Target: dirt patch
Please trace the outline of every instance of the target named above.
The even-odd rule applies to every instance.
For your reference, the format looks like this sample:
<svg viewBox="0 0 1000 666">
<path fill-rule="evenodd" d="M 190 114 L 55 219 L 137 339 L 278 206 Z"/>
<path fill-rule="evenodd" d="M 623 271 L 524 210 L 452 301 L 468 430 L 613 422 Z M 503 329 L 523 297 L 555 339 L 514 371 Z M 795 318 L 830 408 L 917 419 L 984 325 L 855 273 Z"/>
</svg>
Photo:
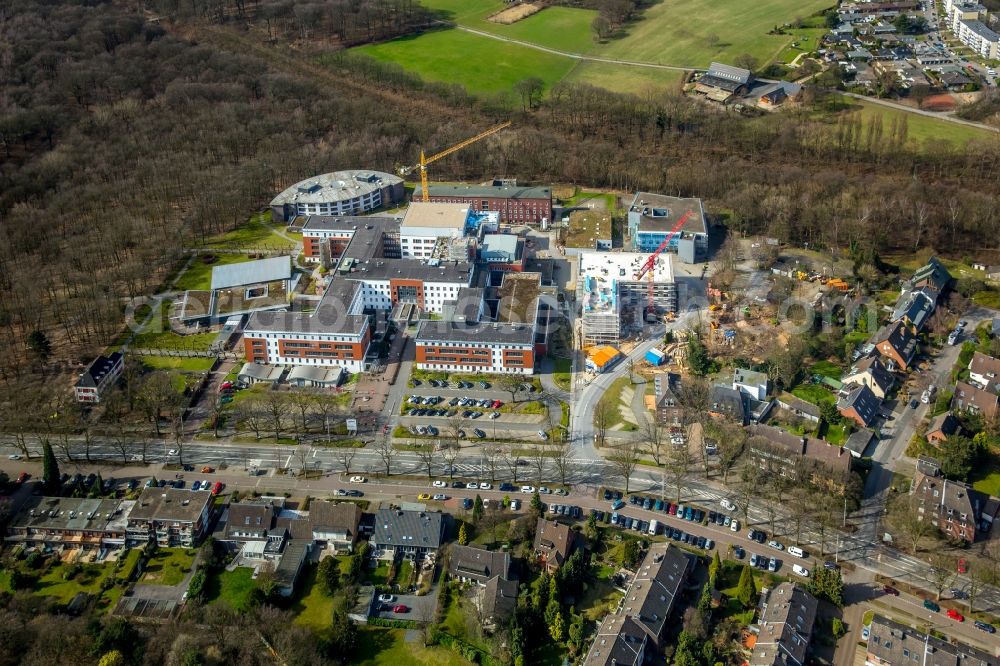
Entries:
<svg viewBox="0 0 1000 666">
<path fill-rule="evenodd" d="M 958 105 L 954 97 L 950 94 L 939 94 L 926 97 L 922 104 L 921 108 L 925 110 L 939 112 L 952 111 L 956 109 Z"/>
<path fill-rule="evenodd" d="M 512 24 L 542 10 L 544 5 L 537 3 L 519 3 L 508 7 L 488 17 L 489 21 L 500 24 Z"/>
</svg>

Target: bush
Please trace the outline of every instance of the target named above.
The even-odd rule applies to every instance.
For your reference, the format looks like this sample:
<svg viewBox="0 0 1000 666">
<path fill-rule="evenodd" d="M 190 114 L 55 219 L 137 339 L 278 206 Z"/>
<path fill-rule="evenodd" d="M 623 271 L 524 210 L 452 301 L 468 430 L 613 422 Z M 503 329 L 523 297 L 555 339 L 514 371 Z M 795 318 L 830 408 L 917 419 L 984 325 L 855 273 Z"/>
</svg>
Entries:
<svg viewBox="0 0 1000 666">
<path fill-rule="evenodd" d="M 846 628 L 843 622 L 838 618 L 832 618 L 831 631 L 835 638 L 839 638 L 846 634 Z"/>
<path fill-rule="evenodd" d="M 371 626 L 391 628 L 413 629 L 417 628 L 417 622 L 410 620 L 399 620 L 374 617 L 368 619 L 368 625 Z"/>
</svg>

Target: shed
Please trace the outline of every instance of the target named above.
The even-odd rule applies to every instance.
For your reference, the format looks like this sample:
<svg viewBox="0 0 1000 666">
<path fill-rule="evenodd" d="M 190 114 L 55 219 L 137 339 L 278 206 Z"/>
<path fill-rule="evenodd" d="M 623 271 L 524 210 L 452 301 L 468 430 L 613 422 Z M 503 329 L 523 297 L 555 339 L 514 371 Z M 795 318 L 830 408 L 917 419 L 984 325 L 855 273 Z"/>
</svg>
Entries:
<svg viewBox="0 0 1000 666">
<path fill-rule="evenodd" d="M 586 362 L 586 369 L 599 373 L 605 372 L 616 364 L 622 357 L 621 352 L 615 348 L 610 346 L 600 346 L 592 348 L 589 353 Z"/>
<path fill-rule="evenodd" d="M 655 348 L 646 352 L 644 359 L 655 366 L 662 365 L 666 359 L 666 354 L 660 350 Z"/>
</svg>

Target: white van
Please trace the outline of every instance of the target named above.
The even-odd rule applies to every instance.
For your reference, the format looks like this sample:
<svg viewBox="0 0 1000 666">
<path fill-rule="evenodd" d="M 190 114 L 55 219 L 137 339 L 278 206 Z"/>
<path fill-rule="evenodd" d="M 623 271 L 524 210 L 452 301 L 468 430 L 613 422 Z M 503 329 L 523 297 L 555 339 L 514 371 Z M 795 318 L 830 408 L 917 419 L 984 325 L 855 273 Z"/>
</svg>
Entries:
<svg viewBox="0 0 1000 666">
<path fill-rule="evenodd" d="M 786 550 L 791 555 L 801 558 L 806 558 L 806 553 L 802 549 L 796 546 L 788 546 Z"/>
<path fill-rule="evenodd" d="M 736 532 L 738 532 L 740 528 L 740 523 L 738 519 L 734 518 L 733 518 L 730 525 L 731 531 Z"/>
<path fill-rule="evenodd" d="M 794 564 L 792 568 L 794 573 L 800 576 L 805 577 L 809 577 L 810 573 L 808 569 L 805 568 L 798 564 Z"/>
<path fill-rule="evenodd" d="M 656 535 L 658 532 L 659 524 L 657 520 L 651 520 L 648 529 L 648 535 Z"/>
</svg>

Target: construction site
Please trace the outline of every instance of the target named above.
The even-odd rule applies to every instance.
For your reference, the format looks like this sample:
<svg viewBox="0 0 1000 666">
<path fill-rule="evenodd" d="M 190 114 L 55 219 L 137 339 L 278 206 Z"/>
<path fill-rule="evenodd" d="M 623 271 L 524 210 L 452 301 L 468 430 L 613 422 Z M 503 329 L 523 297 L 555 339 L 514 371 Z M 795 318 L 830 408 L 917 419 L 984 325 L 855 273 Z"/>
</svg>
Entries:
<svg viewBox="0 0 1000 666">
<path fill-rule="evenodd" d="M 577 338 L 579 347 L 584 348 L 596 345 L 615 344 L 641 330 L 644 323 L 665 315 L 670 318 L 678 309 L 678 294 L 673 272 L 671 256 L 662 252 L 651 255 L 632 253 L 581 252 L 579 256 L 579 270 L 577 282 L 577 301 L 581 308 Z"/>
</svg>

